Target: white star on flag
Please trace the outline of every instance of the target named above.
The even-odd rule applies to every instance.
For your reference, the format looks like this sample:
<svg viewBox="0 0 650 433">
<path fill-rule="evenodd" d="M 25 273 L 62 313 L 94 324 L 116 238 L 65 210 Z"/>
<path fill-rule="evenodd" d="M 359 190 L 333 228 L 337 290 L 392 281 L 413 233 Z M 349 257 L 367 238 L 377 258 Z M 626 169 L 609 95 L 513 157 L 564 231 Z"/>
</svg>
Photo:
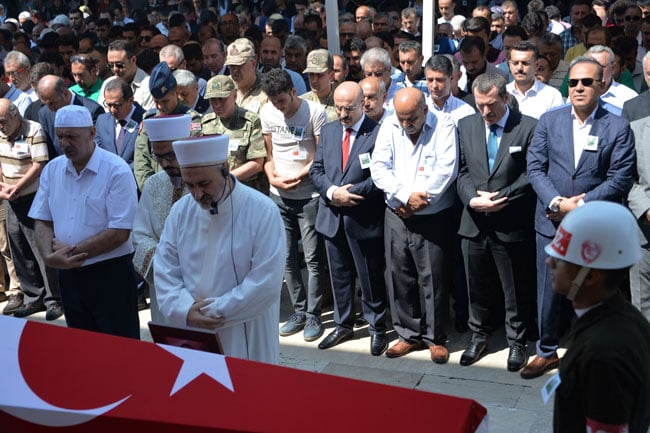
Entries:
<svg viewBox="0 0 650 433">
<path fill-rule="evenodd" d="M 234 388 L 230 377 L 224 356 L 212 353 L 178 347 L 162 344 L 157 345 L 172 354 L 183 360 L 183 364 L 179 372 L 171 392 L 170 396 L 174 394 L 203 373 L 210 377 L 232 392 L 234 392 Z"/>
</svg>

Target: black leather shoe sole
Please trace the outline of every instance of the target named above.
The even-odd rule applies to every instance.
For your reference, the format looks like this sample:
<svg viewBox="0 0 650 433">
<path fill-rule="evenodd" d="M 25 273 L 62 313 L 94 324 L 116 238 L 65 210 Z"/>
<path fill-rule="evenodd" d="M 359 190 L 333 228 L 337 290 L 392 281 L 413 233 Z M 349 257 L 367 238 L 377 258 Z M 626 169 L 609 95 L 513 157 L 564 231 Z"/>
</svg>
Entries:
<svg viewBox="0 0 650 433">
<path fill-rule="evenodd" d="M 487 342 L 472 342 L 468 347 L 462 354 L 460 360 L 460 365 L 465 366 L 471 365 L 476 362 L 484 356 L 487 352 Z"/>
<path fill-rule="evenodd" d="M 337 345 L 343 342 L 352 338 L 354 333 L 350 330 L 335 330 L 326 337 L 318 346 L 319 349 L 328 349 Z"/>
<path fill-rule="evenodd" d="M 388 346 L 388 340 L 384 334 L 376 334 L 371 336 L 371 340 L 370 344 L 371 354 L 373 356 L 379 356 L 383 354 L 387 350 Z"/>
</svg>

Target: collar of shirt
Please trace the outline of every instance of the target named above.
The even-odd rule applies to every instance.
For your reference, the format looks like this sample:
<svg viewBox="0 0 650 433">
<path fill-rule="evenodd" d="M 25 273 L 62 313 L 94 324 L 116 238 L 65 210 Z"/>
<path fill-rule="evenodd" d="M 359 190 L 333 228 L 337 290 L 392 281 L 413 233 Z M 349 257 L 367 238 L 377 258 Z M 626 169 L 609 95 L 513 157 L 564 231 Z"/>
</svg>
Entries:
<svg viewBox="0 0 650 433">
<path fill-rule="evenodd" d="M 98 147 L 94 144 L 94 149 L 92 154 L 88 161 L 82 170 L 78 174 L 72 163 L 70 159 L 67 160 L 66 165 L 66 171 L 72 174 L 76 177 L 81 177 L 84 173 L 87 170 L 97 174 L 99 170 L 100 163 L 101 156 L 100 158 Z"/>
<path fill-rule="evenodd" d="M 532 86 L 526 91 L 522 93 L 516 85 L 515 81 L 512 81 L 507 87 L 509 92 L 517 94 L 525 97 L 530 96 L 532 97 L 538 94 L 543 88 L 544 84 L 536 79 L 534 79 Z"/>
<path fill-rule="evenodd" d="M 363 113 L 362 116 L 359 121 L 355 123 L 352 127 L 350 127 L 352 130 L 351 136 L 356 137 L 356 136 L 360 129 L 361 125 L 365 119 L 365 113 Z M 347 128 L 343 125 L 343 134 Z"/>
<path fill-rule="evenodd" d="M 576 312 L 577 317 L 581 317 L 585 314 L 591 310 L 596 308 L 603 304 L 605 302 L 600 302 L 596 304 L 585 308 L 575 309 L 575 314 Z"/>
<path fill-rule="evenodd" d="M 131 83 L 132 88 L 138 88 L 142 86 L 142 81 L 149 76 L 146 72 L 138 67 Z"/>
<path fill-rule="evenodd" d="M 596 107 L 583 122 L 581 122 L 577 115 L 573 106 L 572 105 L 571 113 L 572 119 L 575 125 L 577 121 L 578 126 L 582 127 L 586 125 L 589 125 L 593 124 L 595 118 L 595 114 L 598 109 L 598 104 Z"/>
</svg>

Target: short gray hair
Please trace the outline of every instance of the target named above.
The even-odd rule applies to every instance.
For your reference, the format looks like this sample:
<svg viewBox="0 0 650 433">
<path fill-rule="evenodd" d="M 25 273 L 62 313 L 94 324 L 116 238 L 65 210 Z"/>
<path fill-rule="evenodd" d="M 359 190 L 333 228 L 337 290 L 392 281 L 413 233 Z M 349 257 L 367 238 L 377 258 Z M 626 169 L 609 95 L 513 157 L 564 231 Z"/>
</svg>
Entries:
<svg viewBox="0 0 650 433">
<path fill-rule="evenodd" d="M 390 55 L 384 48 L 374 47 L 364 52 L 360 60 L 361 67 L 364 68 L 366 64 L 374 64 L 379 63 L 383 64 L 386 70 L 390 70 L 392 66 Z"/>
<path fill-rule="evenodd" d="M 183 62 L 185 58 L 183 52 L 181 48 L 172 44 L 170 44 L 165 46 L 160 50 L 159 55 L 159 59 L 161 62 L 166 60 L 167 58 L 172 57 L 176 59 L 179 64 Z"/>
<path fill-rule="evenodd" d="M 23 53 L 19 51 L 14 50 L 9 52 L 8 52 L 4 60 L 5 68 L 8 62 L 16 62 L 21 67 L 30 67 L 31 63 L 28 57 Z"/>
<path fill-rule="evenodd" d="M 603 45 L 594 45 L 586 51 L 585 55 L 590 57 L 590 54 L 607 53 L 608 57 L 608 63 L 612 65 L 615 61 L 615 57 L 614 53 L 611 48 L 608 47 Z"/>
<path fill-rule="evenodd" d="M 507 93 L 506 87 L 507 83 L 506 79 L 500 74 L 495 72 L 487 72 L 480 75 L 473 81 L 472 86 L 472 92 L 474 93 L 478 92 L 483 94 L 488 93 L 495 87 L 498 91 L 499 97 L 503 98 Z"/>
<path fill-rule="evenodd" d="M 308 48 L 305 40 L 303 37 L 296 35 L 291 35 L 289 36 L 288 36 L 284 46 L 285 49 L 290 48 L 301 48 L 306 55 L 308 52 Z"/>
<path fill-rule="evenodd" d="M 175 71 L 174 70 L 173 75 L 177 83 L 177 86 L 188 87 L 196 85 L 198 81 L 195 75 L 191 71 L 183 69 L 179 69 Z"/>
</svg>

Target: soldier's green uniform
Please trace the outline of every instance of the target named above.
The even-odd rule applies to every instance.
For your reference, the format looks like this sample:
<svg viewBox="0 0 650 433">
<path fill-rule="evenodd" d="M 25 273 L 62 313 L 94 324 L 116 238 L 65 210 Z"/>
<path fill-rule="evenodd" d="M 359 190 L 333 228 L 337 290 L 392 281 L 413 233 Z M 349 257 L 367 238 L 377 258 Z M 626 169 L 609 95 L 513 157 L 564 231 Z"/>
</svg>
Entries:
<svg viewBox="0 0 650 433">
<path fill-rule="evenodd" d="M 266 157 L 266 150 L 262 133 L 260 119 L 258 115 L 236 105 L 234 115 L 229 119 L 221 119 L 214 113 L 208 113 L 201 118 L 201 131 L 203 135 L 214 134 L 225 134 L 229 136 L 229 155 L 228 160 L 230 170 L 234 170 L 250 160 Z M 247 179 L 238 179 L 243 183 L 266 194 L 269 192 L 269 185 L 265 173 L 262 171 Z"/>
<path fill-rule="evenodd" d="M 145 182 L 149 177 L 161 170 L 161 168 L 151 151 L 149 137 L 143 122 L 139 133 L 135 143 L 134 158 L 134 172 L 138 189 L 142 190 Z M 175 90 L 176 86 L 176 82 L 171 72 L 165 63 L 161 62 L 152 72 L 149 84 L 151 94 L 156 99 L 161 99 L 168 93 Z M 201 131 L 201 114 L 191 109 L 179 102 L 175 109 L 166 115 L 184 114 L 186 113 L 191 115 L 191 121 L 190 136 L 198 135 Z M 161 115 L 157 109 L 151 109 L 142 117 L 145 119 Z"/>
<path fill-rule="evenodd" d="M 308 74 L 312 73 L 317 74 L 328 73 L 333 70 L 333 57 L 326 49 L 317 49 L 310 52 L 307 57 L 306 64 L 306 68 L 303 72 L 303 74 Z M 321 104 L 325 109 L 327 117 L 327 121 L 331 122 L 339 119 L 334 106 L 335 106 L 333 98 L 335 88 L 330 85 L 330 92 L 325 98 L 321 99 L 318 96 L 313 90 L 306 93 L 300 96 L 303 99 Z"/>
<path fill-rule="evenodd" d="M 331 90 L 327 97 L 321 100 L 314 91 L 310 91 L 300 96 L 303 99 L 319 103 L 325 108 L 328 123 L 339 119 L 334 106 L 333 93 L 334 95 L 334 88 L 331 88 Z"/>
<path fill-rule="evenodd" d="M 220 118 L 214 113 L 205 114 L 202 118 L 201 123 L 202 135 L 217 134 L 224 134 L 229 136 L 229 167 L 231 171 L 240 167 L 249 161 L 266 157 L 266 150 L 261 128 L 261 122 L 258 115 L 235 104 L 232 116 L 227 119 Z M 210 79 L 207 84 L 205 98 L 210 100 L 217 98 L 222 100 L 232 97 L 236 89 L 235 84 L 229 76 L 218 75 Z M 268 180 L 263 170 L 247 179 L 239 179 L 239 181 L 266 194 L 269 192 Z M 226 104 L 232 104 L 231 100 Z"/>
</svg>

